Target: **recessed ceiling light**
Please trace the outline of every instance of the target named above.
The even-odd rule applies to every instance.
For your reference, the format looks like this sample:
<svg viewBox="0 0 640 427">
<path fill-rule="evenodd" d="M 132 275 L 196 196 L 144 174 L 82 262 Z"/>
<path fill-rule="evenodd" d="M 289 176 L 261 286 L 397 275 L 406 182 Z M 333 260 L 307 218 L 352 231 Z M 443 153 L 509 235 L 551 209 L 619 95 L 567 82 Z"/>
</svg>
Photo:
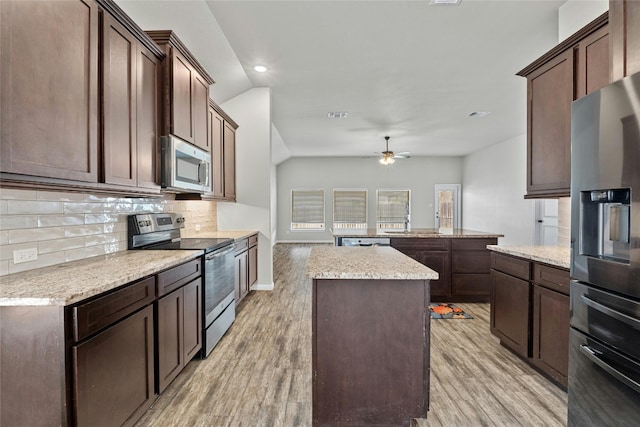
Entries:
<svg viewBox="0 0 640 427">
<path fill-rule="evenodd" d="M 329 112 L 328 114 L 328 118 L 347 118 L 348 114 L 348 112 Z"/>
<path fill-rule="evenodd" d="M 457 5 L 459 4 L 461 0 L 430 0 L 429 4 L 432 5 Z"/>
<path fill-rule="evenodd" d="M 468 114 L 468 117 L 476 118 L 480 118 L 485 117 L 491 113 L 489 112 L 479 111 L 475 111 Z"/>
<path fill-rule="evenodd" d="M 253 67 L 256 72 L 262 73 L 267 71 L 269 69 L 266 66 L 262 65 L 257 65 Z"/>
</svg>

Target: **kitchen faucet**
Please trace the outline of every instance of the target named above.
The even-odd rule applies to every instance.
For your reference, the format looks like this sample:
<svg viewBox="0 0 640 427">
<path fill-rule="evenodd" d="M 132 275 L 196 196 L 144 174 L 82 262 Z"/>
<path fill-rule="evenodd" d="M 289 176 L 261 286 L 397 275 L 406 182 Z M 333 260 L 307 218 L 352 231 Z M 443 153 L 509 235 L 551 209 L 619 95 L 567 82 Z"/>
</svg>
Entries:
<svg viewBox="0 0 640 427">
<path fill-rule="evenodd" d="M 406 232 L 410 231 L 410 214 L 409 203 L 406 203 L 405 206 L 405 211 L 404 228 L 404 232 Z"/>
</svg>

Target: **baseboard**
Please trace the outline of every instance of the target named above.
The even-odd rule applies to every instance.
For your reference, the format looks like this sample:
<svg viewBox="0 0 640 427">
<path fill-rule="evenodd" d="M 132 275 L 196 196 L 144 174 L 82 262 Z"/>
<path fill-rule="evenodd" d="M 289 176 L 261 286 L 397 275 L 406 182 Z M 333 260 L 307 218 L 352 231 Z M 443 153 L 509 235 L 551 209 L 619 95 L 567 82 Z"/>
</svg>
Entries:
<svg viewBox="0 0 640 427">
<path fill-rule="evenodd" d="M 251 286 L 251 290 L 262 291 L 272 291 L 274 288 L 274 283 L 272 282 L 269 284 L 255 284 Z"/>
</svg>

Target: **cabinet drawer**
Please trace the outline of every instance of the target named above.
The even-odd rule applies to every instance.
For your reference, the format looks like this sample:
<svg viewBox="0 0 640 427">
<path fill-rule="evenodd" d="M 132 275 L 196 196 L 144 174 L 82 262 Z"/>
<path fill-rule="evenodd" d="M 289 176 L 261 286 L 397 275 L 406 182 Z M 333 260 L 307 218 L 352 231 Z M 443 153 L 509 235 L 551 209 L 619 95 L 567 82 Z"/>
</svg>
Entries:
<svg viewBox="0 0 640 427">
<path fill-rule="evenodd" d="M 497 238 L 460 238 L 456 239 L 452 239 L 451 246 L 452 250 L 487 250 L 486 247 L 488 245 L 493 245 L 497 244 Z"/>
<path fill-rule="evenodd" d="M 569 285 L 570 281 L 569 272 L 565 270 L 535 263 L 534 264 L 534 275 L 533 279 L 535 283 L 547 288 L 557 291 L 566 295 L 569 295 Z"/>
<path fill-rule="evenodd" d="M 174 290 L 191 281 L 201 275 L 201 259 L 198 258 L 157 274 L 157 296 L 162 296 Z"/>
<path fill-rule="evenodd" d="M 243 252 L 247 250 L 249 246 L 249 239 L 241 239 L 243 240 L 236 241 L 235 244 L 235 251 L 236 255 Z"/>
<path fill-rule="evenodd" d="M 129 285 L 93 300 L 84 304 L 72 307 L 72 319 L 73 340 L 77 342 L 94 333 L 114 323 L 141 308 L 151 303 L 155 298 L 154 286 L 155 284 L 155 277 L 150 277 Z"/>
<path fill-rule="evenodd" d="M 392 238 L 390 243 L 393 248 L 407 248 L 423 250 L 440 250 L 447 251 L 450 247 L 450 239 L 444 238 Z"/>
<path fill-rule="evenodd" d="M 490 255 L 490 251 L 468 251 L 464 252 L 454 252 L 452 255 L 452 269 L 453 273 L 482 273 L 489 274 L 491 266 Z"/>
<path fill-rule="evenodd" d="M 258 241 L 258 234 L 251 236 L 248 239 L 248 246 L 251 247 L 257 245 Z"/>
<path fill-rule="evenodd" d="M 526 260 L 510 256 L 498 254 L 494 252 L 491 255 L 491 266 L 492 268 L 525 280 L 530 280 L 530 262 Z"/>
</svg>

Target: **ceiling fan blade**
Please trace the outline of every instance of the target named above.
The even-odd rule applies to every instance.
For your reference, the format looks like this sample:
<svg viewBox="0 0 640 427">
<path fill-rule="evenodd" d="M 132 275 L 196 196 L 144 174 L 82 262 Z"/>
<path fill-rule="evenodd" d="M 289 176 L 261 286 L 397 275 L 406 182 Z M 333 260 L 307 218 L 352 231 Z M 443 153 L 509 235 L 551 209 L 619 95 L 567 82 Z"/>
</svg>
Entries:
<svg viewBox="0 0 640 427">
<path fill-rule="evenodd" d="M 399 152 L 394 155 L 394 158 L 409 158 L 411 157 L 411 153 L 409 152 Z"/>
</svg>

